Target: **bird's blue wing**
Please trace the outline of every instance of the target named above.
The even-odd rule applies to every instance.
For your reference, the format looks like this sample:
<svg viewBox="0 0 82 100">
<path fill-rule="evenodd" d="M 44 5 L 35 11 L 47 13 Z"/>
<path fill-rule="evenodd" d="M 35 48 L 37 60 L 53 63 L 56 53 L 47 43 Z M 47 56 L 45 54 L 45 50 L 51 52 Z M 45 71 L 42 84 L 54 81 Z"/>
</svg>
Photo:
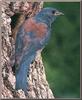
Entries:
<svg viewBox="0 0 82 100">
<path fill-rule="evenodd" d="M 29 74 L 29 69 L 31 62 L 35 59 L 36 53 L 37 50 L 41 49 L 42 45 L 41 46 L 39 41 L 41 41 L 37 38 L 36 38 L 32 37 L 34 38 L 30 37 L 29 33 L 30 34 L 35 34 L 33 32 L 25 33 L 22 27 L 20 27 L 18 33 L 17 34 L 15 48 L 15 60 L 16 74 L 16 88 L 17 90 L 20 89 L 24 90 L 26 93 L 27 89 L 27 83 L 28 85 L 27 80 L 27 74 Z"/>
<path fill-rule="evenodd" d="M 27 89 L 27 75 L 29 71 L 29 69 L 31 62 L 35 59 L 36 53 L 37 51 L 41 49 L 47 44 L 50 33 L 49 30 L 45 35 L 44 33 L 42 37 L 39 37 L 37 30 L 38 29 L 34 29 L 37 31 L 35 32 L 36 31 L 25 32 L 24 28 L 23 27 L 22 25 L 19 29 L 19 30 L 16 37 L 15 52 L 15 59 L 16 75 L 16 89 L 23 89 L 25 92 Z"/>
<path fill-rule="evenodd" d="M 47 45 L 50 38 L 51 33 L 50 35 L 51 31 L 49 28 L 46 34 L 40 41 L 40 43 L 43 47 Z"/>
<path fill-rule="evenodd" d="M 26 53 L 28 52 L 29 53 L 30 50 L 31 50 L 30 48 L 32 47 L 32 42 L 29 36 L 30 33 L 27 34 L 24 31 L 23 27 L 22 26 L 19 29 L 18 33 L 17 33 L 17 36 L 16 36 L 16 43 L 15 43 L 15 65 L 16 65 L 16 67 L 19 66 L 20 62 L 25 54 Z M 25 38 L 27 39 L 25 40 Z M 19 69 L 17 68 L 17 69 Z M 27 37 L 27 38 L 26 37 Z"/>
</svg>

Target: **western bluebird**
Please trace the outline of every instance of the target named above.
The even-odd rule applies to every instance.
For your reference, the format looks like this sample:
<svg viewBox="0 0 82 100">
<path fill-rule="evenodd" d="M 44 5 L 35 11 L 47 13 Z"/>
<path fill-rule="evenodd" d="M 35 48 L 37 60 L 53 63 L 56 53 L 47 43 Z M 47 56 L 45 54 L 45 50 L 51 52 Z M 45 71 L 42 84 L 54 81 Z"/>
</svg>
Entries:
<svg viewBox="0 0 82 100">
<path fill-rule="evenodd" d="M 51 29 L 51 25 L 53 21 L 54 23 L 54 21 L 58 15 L 63 15 L 63 13 L 62 13 L 57 10 L 53 8 L 43 8 L 38 14 L 33 17 L 30 18 L 25 20 L 22 25 L 21 25 L 19 29 L 16 37 L 15 52 L 15 65 L 16 71 L 15 69 L 16 81 L 16 89 L 22 89 L 26 94 L 28 84 L 27 79 L 27 75 L 29 75 L 29 67 L 31 63 L 35 58 L 36 54 L 37 51 L 45 47 L 46 43 L 47 44 L 50 37 L 51 31 L 50 33 Z"/>
</svg>

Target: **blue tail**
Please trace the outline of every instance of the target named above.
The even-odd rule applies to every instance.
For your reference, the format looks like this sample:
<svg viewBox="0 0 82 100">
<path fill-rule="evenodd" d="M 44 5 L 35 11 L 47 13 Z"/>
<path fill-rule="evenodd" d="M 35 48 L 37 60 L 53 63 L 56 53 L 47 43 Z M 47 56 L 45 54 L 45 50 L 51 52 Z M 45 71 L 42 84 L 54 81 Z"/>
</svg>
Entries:
<svg viewBox="0 0 82 100">
<path fill-rule="evenodd" d="M 28 82 L 27 82 L 27 75 L 29 75 L 29 67 L 30 67 L 31 62 L 34 60 L 35 57 L 35 55 L 29 57 L 28 56 L 24 56 L 24 57 L 21 62 L 19 66 L 19 70 L 16 72 L 16 87 L 15 87 L 17 91 L 18 89 L 22 89 L 26 93 L 27 90 Z M 28 58 L 27 57 L 28 57 Z"/>
</svg>

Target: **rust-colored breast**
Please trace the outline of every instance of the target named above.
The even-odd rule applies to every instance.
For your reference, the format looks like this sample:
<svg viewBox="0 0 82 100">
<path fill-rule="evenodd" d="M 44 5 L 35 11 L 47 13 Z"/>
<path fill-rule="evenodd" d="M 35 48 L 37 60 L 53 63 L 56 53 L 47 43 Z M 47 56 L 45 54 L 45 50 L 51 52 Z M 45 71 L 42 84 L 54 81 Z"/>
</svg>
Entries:
<svg viewBox="0 0 82 100">
<path fill-rule="evenodd" d="M 25 32 L 34 32 L 35 36 L 39 38 L 42 38 L 46 35 L 47 31 L 47 25 L 43 23 L 39 22 L 41 23 L 37 23 L 34 19 L 30 18 L 31 19 L 26 20 L 24 24 L 23 24 Z"/>
</svg>

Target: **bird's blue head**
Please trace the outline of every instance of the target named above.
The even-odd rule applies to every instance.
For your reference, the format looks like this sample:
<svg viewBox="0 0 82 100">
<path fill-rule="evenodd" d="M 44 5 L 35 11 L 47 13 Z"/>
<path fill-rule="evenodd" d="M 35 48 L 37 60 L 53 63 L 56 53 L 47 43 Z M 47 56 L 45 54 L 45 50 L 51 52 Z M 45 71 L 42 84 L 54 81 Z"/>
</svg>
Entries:
<svg viewBox="0 0 82 100">
<path fill-rule="evenodd" d="M 50 24 L 51 25 L 53 23 L 57 16 L 62 15 L 63 15 L 63 13 L 58 11 L 57 9 L 53 8 L 49 7 L 51 8 L 47 7 L 49 8 L 43 8 L 36 16 L 37 19 L 44 22 L 45 23 L 49 25 Z"/>
</svg>

